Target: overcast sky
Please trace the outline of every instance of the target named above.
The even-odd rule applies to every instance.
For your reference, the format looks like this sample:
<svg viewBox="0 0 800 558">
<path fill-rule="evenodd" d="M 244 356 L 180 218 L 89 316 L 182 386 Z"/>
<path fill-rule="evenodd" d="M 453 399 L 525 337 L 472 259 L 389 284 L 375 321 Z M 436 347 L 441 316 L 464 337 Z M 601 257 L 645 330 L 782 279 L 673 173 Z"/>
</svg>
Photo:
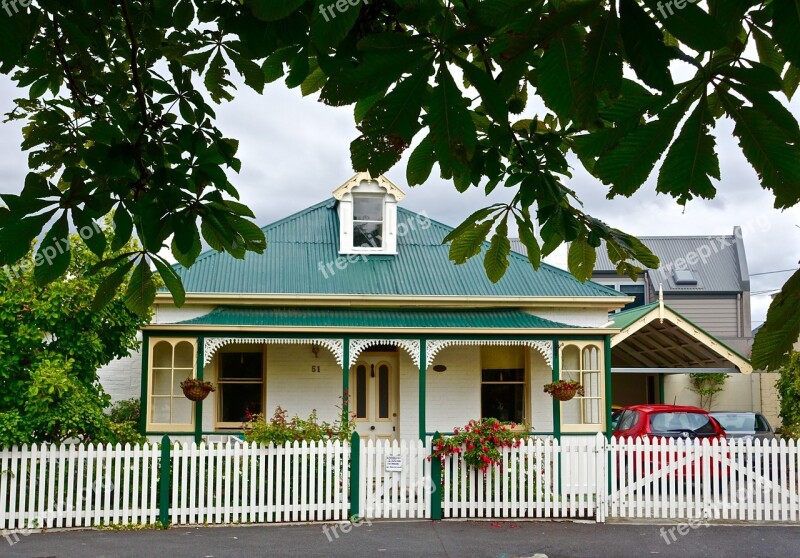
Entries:
<svg viewBox="0 0 800 558">
<path fill-rule="evenodd" d="M 240 140 L 241 174 L 231 177 L 244 202 L 252 208 L 260 225 L 266 224 L 329 197 L 331 192 L 353 174 L 349 156 L 349 142 L 357 136 L 350 107 L 332 108 L 317 102 L 315 98 L 302 98 L 298 89 L 288 91 L 281 82 L 269 84 L 263 96 L 241 87 L 235 100 L 218 108 L 218 126 L 226 135 Z M 744 158 L 731 134 L 732 125 L 724 121 L 717 130 L 722 178 L 715 201 L 695 200 L 684 209 L 667 196 L 655 194 L 654 175 L 634 197 L 606 200 L 607 187 L 591 177 L 575 162 L 574 177 L 567 185 L 578 192 L 586 211 L 615 227 L 637 235 L 700 235 L 731 234 L 735 225 L 741 226 L 751 275 L 796 268 L 800 254 L 800 206 L 784 212 L 774 210 L 772 195 L 760 187 L 755 173 Z M 387 176 L 407 192 L 403 206 L 414 211 L 425 211 L 431 218 L 456 226 L 471 212 L 488 204 L 481 188 L 460 195 L 452 185 L 433 176 L 424 186 L 409 188 L 405 183 L 405 158 Z M 0 131 L 0 193 L 19 193 L 27 168 L 27 155 L 20 151 L 21 132 L 19 123 L 1 123 Z M 757 293 L 779 289 L 790 273 L 752 276 L 751 291 Z M 0 76 L 0 111 L 4 114 L 12 109 L 12 99 L 18 95 L 12 83 L 4 76 Z M 752 317 L 754 327 L 763 321 L 769 301 L 767 294 L 753 295 Z M 498 186 L 488 203 L 509 200 L 511 193 Z M 799 94 L 789 107 L 795 115 L 800 115 Z M 556 257 L 552 263 L 562 263 L 563 258 Z"/>
</svg>

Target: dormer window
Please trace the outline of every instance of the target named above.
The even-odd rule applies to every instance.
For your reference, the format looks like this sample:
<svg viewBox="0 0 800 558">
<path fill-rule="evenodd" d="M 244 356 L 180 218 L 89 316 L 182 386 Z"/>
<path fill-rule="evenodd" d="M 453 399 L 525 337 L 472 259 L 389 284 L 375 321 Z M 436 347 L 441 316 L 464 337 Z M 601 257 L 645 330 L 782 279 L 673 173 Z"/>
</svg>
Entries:
<svg viewBox="0 0 800 558">
<path fill-rule="evenodd" d="M 353 246 L 364 248 L 383 248 L 384 215 L 384 197 L 367 194 L 354 194 L 353 199 Z"/>
<path fill-rule="evenodd" d="M 397 253 L 397 202 L 406 195 L 395 185 L 383 176 L 373 179 L 368 173 L 364 172 L 356 175 L 333 192 L 334 198 L 339 201 L 338 208 L 340 231 L 340 254 L 384 254 L 391 255 Z"/>
</svg>

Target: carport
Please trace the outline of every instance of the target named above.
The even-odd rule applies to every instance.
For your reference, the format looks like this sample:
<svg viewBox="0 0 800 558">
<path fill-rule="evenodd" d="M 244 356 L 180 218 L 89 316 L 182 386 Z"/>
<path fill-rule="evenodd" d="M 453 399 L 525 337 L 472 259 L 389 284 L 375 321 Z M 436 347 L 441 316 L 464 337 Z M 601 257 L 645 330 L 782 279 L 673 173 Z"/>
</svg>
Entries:
<svg viewBox="0 0 800 558">
<path fill-rule="evenodd" d="M 640 403 L 664 403 L 664 375 L 704 372 L 712 373 L 749 374 L 754 370 L 747 359 L 663 303 L 663 297 L 657 302 L 638 307 L 612 315 L 606 327 L 619 328 L 619 332 L 611 338 L 612 382 L 612 403 L 621 406 Z"/>
</svg>

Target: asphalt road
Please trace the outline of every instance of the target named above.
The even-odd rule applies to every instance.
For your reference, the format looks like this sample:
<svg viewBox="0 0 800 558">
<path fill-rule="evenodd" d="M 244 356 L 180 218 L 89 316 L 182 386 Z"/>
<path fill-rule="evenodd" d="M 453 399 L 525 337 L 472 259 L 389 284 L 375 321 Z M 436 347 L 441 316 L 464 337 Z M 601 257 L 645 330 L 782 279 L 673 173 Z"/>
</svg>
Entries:
<svg viewBox="0 0 800 558">
<path fill-rule="evenodd" d="M 449 521 L 384 522 L 352 526 L 346 533 L 339 526 L 334 533 L 331 525 L 301 525 L 179 528 L 162 531 L 70 531 L 24 534 L 12 545 L 0 538 L 0 556 L 18 558 L 137 558 L 141 557 L 194 558 L 313 557 L 345 556 L 350 558 L 373 557 L 490 557 L 494 558 L 621 557 L 776 557 L 800 556 L 800 527 L 773 525 L 722 526 L 684 525 L 678 530 L 677 524 L 672 524 L 674 540 L 668 531 L 671 525 L 645 525 L 556 522 L 489 522 Z"/>
</svg>

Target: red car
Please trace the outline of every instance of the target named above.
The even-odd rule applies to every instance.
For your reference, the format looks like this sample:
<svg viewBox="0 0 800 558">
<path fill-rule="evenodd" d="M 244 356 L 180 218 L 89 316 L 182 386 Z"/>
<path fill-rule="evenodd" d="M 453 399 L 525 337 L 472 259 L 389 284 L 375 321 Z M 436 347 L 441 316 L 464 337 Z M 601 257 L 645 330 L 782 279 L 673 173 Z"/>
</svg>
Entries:
<svg viewBox="0 0 800 558">
<path fill-rule="evenodd" d="M 648 404 L 628 406 L 622 409 L 614 430 L 613 435 L 617 439 L 621 438 L 646 436 L 650 438 L 707 439 L 725 439 L 725 431 L 715 419 L 704 409 L 691 406 L 685 406 Z"/>
<path fill-rule="evenodd" d="M 624 407 L 614 429 L 613 436 L 620 442 L 629 438 L 648 438 L 653 445 L 659 446 L 668 439 L 673 438 L 677 447 L 690 446 L 701 440 L 725 439 L 725 430 L 706 410 L 691 406 L 661 405 L 649 404 Z M 667 469 L 666 476 L 694 477 L 695 461 L 700 461 L 700 470 L 705 468 L 701 460 L 696 457 L 688 459 L 692 454 L 687 455 L 682 449 L 672 450 L 662 457 L 660 449 L 635 455 L 620 447 L 618 476 L 627 476 L 627 469 L 633 466 L 634 478 L 641 479 L 643 475 L 656 475 L 650 480 L 655 481 L 665 474 L 657 474 L 660 470 Z M 685 463 L 671 467 L 673 456 L 684 459 Z M 720 464 L 709 466 L 713 476 L 718 476 Z"/>
</svg>

